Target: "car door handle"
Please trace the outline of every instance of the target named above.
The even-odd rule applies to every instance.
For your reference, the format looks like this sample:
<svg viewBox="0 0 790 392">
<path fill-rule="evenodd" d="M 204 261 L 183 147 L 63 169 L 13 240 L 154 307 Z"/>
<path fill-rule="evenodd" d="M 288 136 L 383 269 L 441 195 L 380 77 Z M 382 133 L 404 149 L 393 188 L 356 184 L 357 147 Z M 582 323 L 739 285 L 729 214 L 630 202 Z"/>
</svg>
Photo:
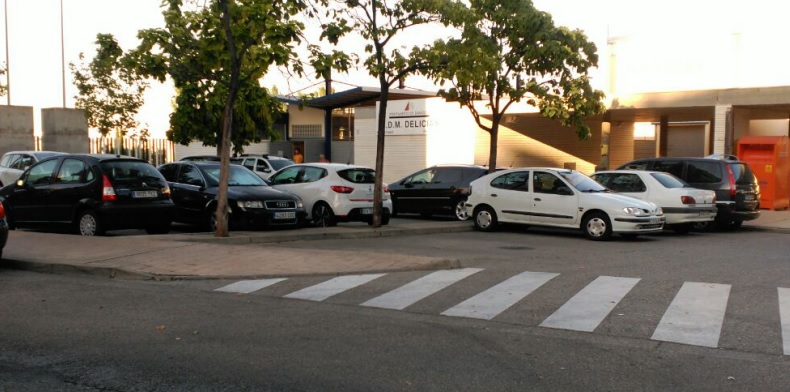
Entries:
<svg viewBox="0 0 790 392">
<path fill-rule="evenodd" d="M 497 197 L 497 194 L 491 194 L 491 197 Z"/>
<path fill-rule="evenodd" d="M 541 199 L 539 198 L 534 198 L 534 201 L 541 201 Z"/>
</svg>

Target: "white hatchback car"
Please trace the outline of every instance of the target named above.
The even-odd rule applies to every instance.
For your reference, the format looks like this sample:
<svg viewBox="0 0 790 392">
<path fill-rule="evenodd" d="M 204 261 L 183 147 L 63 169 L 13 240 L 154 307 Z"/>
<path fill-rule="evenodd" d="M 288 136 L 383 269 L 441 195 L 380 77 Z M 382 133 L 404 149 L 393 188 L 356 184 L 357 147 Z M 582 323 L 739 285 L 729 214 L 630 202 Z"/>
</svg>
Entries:
<svg viewBox="0 0 790 392">
<path fill-rule="evenodd" d="M 4 154 L 0 160 L 0 187 L 14 183 L 26 169 L 39 161 L 52 156 L 64 154 L 59 152 L 43 151 L 11 151 Z"/>
<path fill-rule="evenodd" d="M 630 197 L 613 193 L 584 174 L 573 170 L 550 168 L 517 168 L 491 173 L 472 182 L 466 206 L 477 230 L 493 231 L 499 223 L 509 223 L 579 229 L 591 240 L 607 240 L 614 233 L 634 239 L 638 234 L 661 232 L 665 219 L 662 209 L 655 204 Z"/>
<path fill-rule="evenodd" d="M 694 224 L 703 224 L 713 221 L 717 213 L 715 191 L 693 188 L 678 178 L 671 174 L 663 172 L 630 170 L 597 171 L 590 177 L 611 190 L 625 195 L 652 202 L 660 206 L 664 212 L 666 219 L 666 227 L 682 234 L 688 233 Z"/>
<path fill-rule="evenodd" d="M 294 164 L 279 170 L 265 181 L 276 189 L 290 192 L 300 197 L 308 214 L 307 220 L 312 221 L 318 226 L 333 226 L 339 221 L 360 221 L 372 224 L 373 196 L 375 171 L 368 167 L 352 165 L 327 163 Z M 389 223 L 392 207 L 392 203 L 385 185 L 382 197 L 382 215 L 381 222 L 384 226 Z"/>
</svg>

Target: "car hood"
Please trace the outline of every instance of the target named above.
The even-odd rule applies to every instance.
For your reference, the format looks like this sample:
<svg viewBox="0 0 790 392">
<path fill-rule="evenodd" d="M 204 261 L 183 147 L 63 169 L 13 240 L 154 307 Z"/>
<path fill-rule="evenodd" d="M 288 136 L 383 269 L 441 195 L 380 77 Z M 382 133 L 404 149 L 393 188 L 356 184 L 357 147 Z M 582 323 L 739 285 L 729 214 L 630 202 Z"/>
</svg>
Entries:
<svg viewBox="0 0 790 392">
<path fill-rule="evenodd" d="M 582 197 L 593 203 L 604 203 L 612 206 L 616 205 L 620 205 L 623 207 L 635 207 L 652 211 L 658 207 L 654 203 L 648 202 L 628 196 L 620 194 L 607 192 L 587 193 L 582 192 Z"/>
<path fill-rule="evenodd" d="M 267 186 L 228 186 L 228 198 L 235 200 L 298 200 L 298 197 L 288 192 L 284 192 Z M 219 189 L 215 187 L 210 189 L 210 193 L 217 194 Z"/>
</svg>

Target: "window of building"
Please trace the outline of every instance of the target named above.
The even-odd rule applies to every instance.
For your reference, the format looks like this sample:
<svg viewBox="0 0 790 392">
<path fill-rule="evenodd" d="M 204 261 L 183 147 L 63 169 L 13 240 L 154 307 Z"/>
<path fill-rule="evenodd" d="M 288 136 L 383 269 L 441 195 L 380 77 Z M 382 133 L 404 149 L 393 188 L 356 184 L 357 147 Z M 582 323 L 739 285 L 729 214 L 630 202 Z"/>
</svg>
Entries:
<svg viewBox="0 0 790 392">
<path fill-rule="evenodd" d="M 339 109 L 334 109 L 332 113 L 332 141 L 349 141 L 354 140 L 354 108 L 341 108 Z"/>
</svg>

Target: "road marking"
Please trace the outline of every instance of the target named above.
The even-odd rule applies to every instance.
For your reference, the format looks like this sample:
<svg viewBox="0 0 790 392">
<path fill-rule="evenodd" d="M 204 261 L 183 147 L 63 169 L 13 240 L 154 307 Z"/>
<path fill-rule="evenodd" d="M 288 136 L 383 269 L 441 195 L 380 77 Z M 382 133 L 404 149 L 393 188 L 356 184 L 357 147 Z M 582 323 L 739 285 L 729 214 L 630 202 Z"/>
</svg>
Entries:
<svg viewBox="0 0 790 392">
<path fill-rule="evenodd" d="M 715 284 L 692 282 L 685 282 L 661 320 L 651 339 L 686 344 L 709 347 L 717 347 L 725 314 L 731 285 L 725 284 Z"/>
<path fill-rule="evenodd" d="M 464 317 L 490 320 L 509 308 L 541 286 L 560 274 L 555 273 L 535 272 L 523 272 L 504 281 L 476 295 L 441 313 L 446 316 Z"/>
<path fill-rule="evenodd" d="M 639 282 L 640 278 L 628 278 L 604 276 L 600 276 L 573 297 L 539 325 L 545 327 L 590 332 L 594 330 L 629 291 Z"/>
<path fill-rule="evenodd" d="M 469 276 L 482 270 L 478 268 L 465 268 L 467 269 L 448 270 L 436 271 L 421 278 L 361 304 L 362 306 L 375 307 L 379 308 L 401 310 Z"/>
<path fill-rule="evenodd" d="M 316 285 L 308 287 L 298 291 L 286 295 L 283 297 L 290 298 L 317 301 L 321 301 L 345 291 L 367 283 L 377 278 L 384 276 L 386 274 L 366 274 L 362 275 L 353 275 L 337 277 Z"/>
<path fill-rule="evenodd" d="M 781 326 L 783 341 L 783 349 L 784 355 L 790 355 L 790 289 L 786 288 L 778 288 L 779 304 Z"/>
<path fill-rule="evenodd" d="M 286 280 L 286 278 L 276 278 L 272 279 L 250 280 L 240 281 L 214 290 L 217 291 L 235 293 L 241 293 L 245 294 L 249 293 L 268 287 L 272 285 L 280 282 Z"/>
</svg>

